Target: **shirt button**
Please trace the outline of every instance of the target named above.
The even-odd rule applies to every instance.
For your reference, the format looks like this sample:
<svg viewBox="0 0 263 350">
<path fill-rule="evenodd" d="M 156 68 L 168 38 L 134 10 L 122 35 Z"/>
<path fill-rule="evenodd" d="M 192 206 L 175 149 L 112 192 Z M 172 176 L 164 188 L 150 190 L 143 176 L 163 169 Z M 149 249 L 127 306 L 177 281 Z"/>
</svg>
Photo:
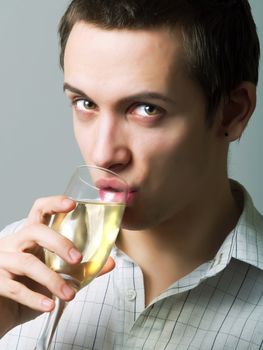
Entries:
<svg viewBox="0 0 263 350">
<path fill-rule="evenodd" d="M 129 301 L 132 301 L 136 299 L 137 295 L 136 291 L 131 289 L 129 290 L 127 290 L 126 295 L 126 296 Z"/>
</svg>

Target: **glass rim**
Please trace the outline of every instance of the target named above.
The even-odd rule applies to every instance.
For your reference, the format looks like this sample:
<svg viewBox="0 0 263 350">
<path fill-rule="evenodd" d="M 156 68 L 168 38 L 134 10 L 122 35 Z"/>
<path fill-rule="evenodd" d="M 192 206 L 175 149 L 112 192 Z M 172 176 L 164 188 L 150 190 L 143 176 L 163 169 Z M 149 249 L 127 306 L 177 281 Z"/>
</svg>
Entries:
<svg viewBox="0 0 263 350">
<path fill-rule="evenodd" d="M 96 192 L 100 193 L 100 191 L 110 194 L 117 193 L 123 193 L 123 198 L 116 201 L 116 203 L 122 203 L 127 204 L 129 189 L 128 183 L 120 175 L 113 171 L 102 167 L 91 164 L 84 164 L 76 167 L 72 178 L 77 177 L 79 182 L 83 184 L 89 188 L 96 191 Z M 107 178 L 107 176 L 115 178 L 117 182 L 116 186 L 111 187 L 110 186 L 106 192 L 103 191 L 103 187 L 101 187 L 98 183 L 94 182 L 90 182 L 89 176 L 93 177 L 92 176 L 92 171 L 102 173 L 97 175 Z M 64 193 L 71 199 L 77 200 L 72 197 L 68 191 L 69 185 Z M 115 201 L 108 200 L 109 203 Z"/>
<path fill-rule="evenodd" d="M 83 164 L 76 167 L 76 171 L 80 170 L 84 168 L 91 168 L 100 170 L 106 172 L 115 176 L 119 178 L 127 187 L 128 189 L 128 184 L 124 178 L 123 180 L 123 177 L 117 173 L 113 171 L 106 168 L 105 168 L 91 164 Z M 85 184 L 86 182 L 87 181 L 83 181 L 82 177 L 81 179 Z M 93 187 L 97 189 L 97 187 L 91 186 Z"/>
</svg>

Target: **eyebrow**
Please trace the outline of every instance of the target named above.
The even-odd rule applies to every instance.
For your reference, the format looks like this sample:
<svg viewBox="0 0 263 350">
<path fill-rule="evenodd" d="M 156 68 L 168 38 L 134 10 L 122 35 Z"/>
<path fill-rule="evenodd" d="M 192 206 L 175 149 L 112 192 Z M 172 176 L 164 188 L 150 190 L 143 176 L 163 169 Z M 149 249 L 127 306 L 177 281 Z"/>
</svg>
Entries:
<svg viewBox="0 0 263 350">
<path fill-rule="evenodd" d="M 172 104 L 176 104 L 174 100 L 162 94 L 156 92 L 148 91 L 143 91 L 143 92 L 125 97 L 120 100 L 123 102 L 127 102 L 131 101 L 138 100 L 142 101 L 146 99 L 157 100 Z M 67 90 L 73 93 L 75 93 L 82 96 L 88 100 L 93 101 L 88 95 L 81 90 L 73 86 L 68 83 L 64 83 L 63 88 L 64 92 Z"/>
<path fill-rule="evenodd" d="M 65 92 L 67 90 L 73 93 L 75 93 L 84 97 L 85 97 L 85 98 L 90 100 L 90 99 L 83 91 L 79 89 L 74 87 L 71 85 L 67 83 L 64 83 L 63 86 L 63 91 Z"/>
</svg>

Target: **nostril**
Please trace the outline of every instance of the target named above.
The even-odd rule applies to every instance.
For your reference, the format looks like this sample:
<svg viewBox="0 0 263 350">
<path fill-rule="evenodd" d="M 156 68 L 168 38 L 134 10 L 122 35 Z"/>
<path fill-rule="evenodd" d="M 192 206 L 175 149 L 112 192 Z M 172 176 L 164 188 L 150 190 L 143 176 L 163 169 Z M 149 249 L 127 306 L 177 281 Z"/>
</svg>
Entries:
<svg viewBox="0 0 263 350">
<path fill-rule="evenodd" d="M 119 172 L 126 168 L 132 161 L 132 153 L 128 146 L 124 145 L 124 141 L 118 140 L 109 141 L 109 137 L 105 140 L 102 140 L 97 147 L 96 146 L 91 155 L 94 164 L 100 167 L 102 167 L 115 172 Z M 107 140 L 107 145 L 106 143 Z"/>
<path fill-rule="evenodd" d="M 117 163 L 119 164 L 110 165 L 112 166 L 108 167 L 108 170 L 110 170 L 117 173 L 123 170 L 126 166 L 126 164 Z"/>
</svg>

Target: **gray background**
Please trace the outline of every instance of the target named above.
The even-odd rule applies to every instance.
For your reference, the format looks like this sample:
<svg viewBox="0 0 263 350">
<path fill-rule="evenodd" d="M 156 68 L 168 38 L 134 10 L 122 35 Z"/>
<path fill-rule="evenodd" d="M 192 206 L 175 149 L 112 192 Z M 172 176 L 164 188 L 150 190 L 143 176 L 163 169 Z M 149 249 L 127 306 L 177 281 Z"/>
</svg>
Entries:
<svg viewBox="0 0 263 350">
<path fill-rule="evenodd" d="M 62 91 L 63 76 L 58 63 L 58 38 L 56 34 L 58 22 L 69 1 L 65 0 L 47 0 L 43 1 L 31 0 L 0 0 L 0 91 L 1 113 L 0 136 L 0 196 L 1 200 L 0 221 L 0 229 L 9 223 L 25 216 L 36 198 L 44 196 L 62 193 L 69 177 L 75 167 L 83 162 L 74 140 L 71 124 L 71 111 Z M 244 184 L 250 192 L 258 208 L 263 212 L 263 166 L 262 162 L 263 150 L 262 134 L 263 130 L 263 74 L 261 68 L 258 95 L 258 103 L 256 111 L 241 141 L 232 145 L 230 155 L 230 175 Z M 263 44 L 263 0 L 252 0 L 251 2 L 261 41 Z"/>
</svg>

